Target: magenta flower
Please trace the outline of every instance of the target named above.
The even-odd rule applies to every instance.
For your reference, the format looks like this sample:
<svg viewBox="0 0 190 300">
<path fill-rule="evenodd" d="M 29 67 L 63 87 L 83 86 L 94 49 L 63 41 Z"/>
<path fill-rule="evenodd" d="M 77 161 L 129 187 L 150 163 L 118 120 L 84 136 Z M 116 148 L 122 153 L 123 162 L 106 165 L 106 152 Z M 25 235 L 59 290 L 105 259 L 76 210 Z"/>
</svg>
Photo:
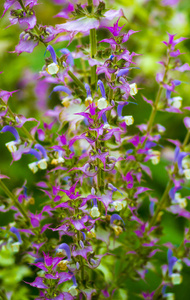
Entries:
<svg viewBox="0 0 190 300">
<path fill-rule="evenodd" d="M 12 51 L 12 53 L 16 53 L 21 54 L 23 52 L 25 52 L 32 53 L 34 49 L 39 43 L 39 41 L 37 40 L 33 40 L 31 36 L 30 35 L 30 34 L 23 32 L 20 35 L 20 39 L 19 44 L 15 47 L 15 51 Z"/>
<path fill-rule="evenodd" d="M 120 20 L 119 18 L 116 22 L 116 23 L 113 24 L 113 27 L 104 27 L 107 28 L 113 35 L 114 36 L 116 37 L 120 35 L 120 32 L 125 25 L 124 25 L 121 27 L 118 26 L 119 20 Z"/>
</svg>

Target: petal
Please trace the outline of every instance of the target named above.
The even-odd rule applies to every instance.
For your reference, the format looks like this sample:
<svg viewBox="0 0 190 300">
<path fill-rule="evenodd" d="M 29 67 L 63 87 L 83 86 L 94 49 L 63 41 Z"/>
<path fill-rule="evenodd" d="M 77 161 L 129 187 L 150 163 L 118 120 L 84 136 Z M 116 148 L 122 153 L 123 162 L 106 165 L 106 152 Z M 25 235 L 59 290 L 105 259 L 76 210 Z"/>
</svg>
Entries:
<svg viewBox="0 0 190 300">
<path fill-rule="evenodd" d="M 78 33 L 79 32 L 83 33 L 87 32 L 91 29 L 95 28 L 96 29 L 99 27 L 100 23 L 100 21 L 95 18 L 82 17 L 82 18 L 68 22 L 67 22 L 64 24 L 57 25 L 57 29 L 61 31 L 59 32 L 65 31 L 70 32 L 74 32 Z"/>
<path fill-rule="evenodd" d="M 1 132 L 5 132 L 9 131 L 10 132 L 14 135 L 16 142 L 18 142 L 20 138 L 18 132 L 14 127 L 7 125 L 2 128 Z"/>
<path fill-rule="evenodd" d="M 50 45 L 48 45 L 46 49 L 46 51 L 49 51 L 51 55 L 52 59 L 55 64 L 57 64 L 57 60 L 56 55 L 54 48 Z M 45 53 L 46 55 L 46 52 Z"/>
</svg>

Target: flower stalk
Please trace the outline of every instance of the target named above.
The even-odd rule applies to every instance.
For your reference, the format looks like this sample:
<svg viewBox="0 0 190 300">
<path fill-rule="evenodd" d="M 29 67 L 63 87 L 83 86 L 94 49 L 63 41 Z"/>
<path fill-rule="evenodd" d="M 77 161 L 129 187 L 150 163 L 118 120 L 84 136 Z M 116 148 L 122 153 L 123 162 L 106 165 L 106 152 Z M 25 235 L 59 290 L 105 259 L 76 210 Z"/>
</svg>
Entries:
<svg viewBox="0 0 190 300">
<path fill-rule="evenodd" d="M 20 128 L 20 129 L 29 140 L 34 141 L 35 141 L 35 139 L 26 128 L 24 125 Z M 6 104 L 1 98 L 0 100 L 3 106 L 4 105 L 6 107 L 7 107 L 9 115 L 15 120 L 15 116 L 11 109 Z"/>
<path fill-rule="evenodd" d="M 147 129 L 147 133 L 150 133 L 151 131 L 152 126 L 154 122 L 155 117 L 157 112 L 158 106 L 160 100 L 162 95 L 163 87 L 164 86 L 160 85 L 157 93 L 156 99 L 152 107 L 152 109 L 150 117 L 148 123 Z M 165 68 L 165 70 L 163 78 L 163 84 L 165 80 L 166 80 L 169 67 L 170 60 L 169 53 L 168 51 L 167 56 L 167 62 Z"/>
<path fill-rule="evenodd" d="M 30 219 L 27 215 L 26 211 L 24 209 L 13 194 L 2 181 L 1 179 L 0 182 L 0 186 L 5 193 L 13 202 L 13 203 L 18 209 L 28 223 L 30 223 Z"/>
</svg>

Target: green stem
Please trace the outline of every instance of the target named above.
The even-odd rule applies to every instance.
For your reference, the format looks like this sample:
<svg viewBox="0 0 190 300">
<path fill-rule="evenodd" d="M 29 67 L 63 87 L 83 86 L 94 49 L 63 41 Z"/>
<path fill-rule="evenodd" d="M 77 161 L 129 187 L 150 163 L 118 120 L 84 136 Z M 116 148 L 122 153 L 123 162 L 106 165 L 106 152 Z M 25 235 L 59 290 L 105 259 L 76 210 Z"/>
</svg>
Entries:
<svg viewBox="0 0 190 300">
<path fill-rule="evenodd" d="M 156 290 L 154 294 L 152 299 L 155 300 L 160 299 L 160 296 L 162 291 L 163 285 L 161 284 Z"/>
<path fill-rule="evenodd" d="M 13 200 L 14 205 L 17 207 L 20 212 L 24 217 L 26 220 L 26 221 L 30 223 L 30 220 L 28 216 L 27 215 L 27 214 L 24 209 L 18 201 L 14 195 L 0 179 L 0 186 L 8 197 Z"/>
<path fill-rule="evenodd" d="M 1 290 L 0 291 L 0 298 L 3 300 L 8 300 L 8 298 L 6 296 L 5 292 Z"/>
<path fill-rule="evenodd" d="M 162 94 L 163 88 L 160 84 L 159 88 L 156 98 L 155 103 L 153 104 L 151 113 L 148 123 L 147 129 L 147 133 L 150 133 L 152 127 L 157 111 L 159 102 Z M 170 58 L 168 53 L 166 66 L 165 68 L 165 72 L 163 78 L 163 82 L 165 81 L 167 77 L 168 69 L 170 61 Z"/>
<path fill-rule="evenodd" d="M 84 79 L 86 83 L 88 83 L 88 79 L 87 72 L 85 64 L 85 62 L 82 58 L 81 60 L 81 64 L 84 75 Z M 83 44 L 82 43 L 81 38 L 78 38 L 78 42 L 79 46 Z"/>
<path fill-rule="evenodd" d="M 97 50 L 97 46 L 96 29 L 94 28 L 90 30 L 90 40 L 91 54 L 91 58 L 95 58 L 95 57 Z M 97 78 L 96 71 L 96 66 L 92 66 L 91 69 L 91 85 L 92 85 L 96 87 Z"/>
<path fill-rule="evenodd" d="M 18 0 L 18 1 L 20 4 L 23 10 L 27 13 L 27 10 L 24 5 L 22 1 L 23 0 Z"/>
<path fill-rule="evenodd" d="M 172 187 L 173 183 L 173 181 L 171 178 L 170 181 L 169 181 L 162 197 L 160 201 L 157 206 L 156 210 L 152 218 L 146 231 L 148 232 L 155 223 L 156 223 L 158 215 L 160 212 L 164 207 L 165 202 L 168 196 L 169 192 Z"/>
<path fill-rule="evenodd" d="M 187 133 L 183 143 L 181 147 L 182 151 L 184 149 L 188 142 L 190 138 L 190 129 Z"/>
<path fill-rule="evenodd" d="M 76 85 L 80 87 L 82 91 L 84 91 L 86 94 L 86 90 L 82 82 L 81 82 L 69 69 L 68 74 L 73 80 L 76 84 Z"/>
<path fill-rule="evenodd" d="M 90 44 L 91 54 L 91 58 L 95 58 L 95 56 L 97 52 L 97 44 L 96 29 L 94 28 L 92 29 L 90 29 Z M 91 84 L 94 89 L 96 88 L 97 77 L 96 72 L 96 66 L 92 66 L 91 69 Z M 88 0 L 88 5 L 92 7 L 93 10 L 93 2 L 92 0 Z"/>
<path fill-rule="evenodd" d="M 33 137 L 25 127 L 24 124 L 20 129 L 30 140 L 35 141 L 35 139 Z M 2 99 L 0 99 L 1 103 L 8 108 L 8 112 L 11 117 L 15 120 L 15 116 L 13 112 L 11 110 Z"/>
</svg>

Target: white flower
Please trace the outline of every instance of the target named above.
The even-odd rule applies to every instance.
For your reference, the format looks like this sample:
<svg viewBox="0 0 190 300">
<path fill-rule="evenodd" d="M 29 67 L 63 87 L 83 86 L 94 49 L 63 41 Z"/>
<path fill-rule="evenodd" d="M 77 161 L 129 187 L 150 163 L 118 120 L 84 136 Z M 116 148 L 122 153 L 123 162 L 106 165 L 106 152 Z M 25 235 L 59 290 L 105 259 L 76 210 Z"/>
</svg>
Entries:
<svg viewBox="0 0 190 300">
<path fill-rule="evenodd" d="M 73 297 L 78 295 L 78 293 L 77 286 L 74 286 L 74 285 L 70 287 L 68 291 Z"/>
<path fill-rule="evenodd" d="M 190 169 L 186 169 L 182 172 L 184 172 L 185 178 L 189 180 L 190 178 Z"/>
<path fill-rule="evenodd" d="M 164 293 L 164 298 L 168 300 L 175 300 L 175 294 L 171 293 L 166 293 L 165 295 Z"/>
<path fill-rule="evenodd" d="M 171 280 L 174 285 L 176 285 L 181 284 L 182 280 L 182 276 L 178 273 L 173 273 L 171 276 Z"/>
<path fill-rule="evenodd" d="M 185 208 L 187 205 L 187 199 L 186 198 L 182 198 L 178 200 L 178 205 L 179 203 L 180 208 Z"/>
<path fill-rule="evenodd" d="M 16 243 L 12 243 L 11 246 L 11 250 L 15 253 L 19 252 L 20 247 L 20 243 L 18 242 L 14 242 Z"/>
<path fill-rule="evenodd" d="M 155 150 L 156 151 L 154 151 L 150 149 L 149 153 L 151 154 L 151 158 L 150 158 L 153 165 L 155 165 L 159 163 L 160 161 L 160 152 Z"/>
<path fill-rule="evenodd" d="M 112 129 L 112 127 L 107 123 L 106 122 L 103 126 L 104 129 Z"/>
<path fill-rule="evenodd" d="M 122 210 L 124 206 L 122 202 L 120 201 L 114 201 L 112 204 L 114 207 L 116 211 L 118 211 Z"/>
<path fill-rule="evenodd" d="M 99 217 L 100 216 L 100 212 L 98 208 L 99 207 L 93 206 L 90 211 L 90 216 L 93 218 Z"/>
<path fill-rule="evenodd" d="M 57 157 L 59 158 L 54 158 L 51 162 L 51 164 L 56 165 L 61 164 L 59 163 L 64 163 L 65 161 L 66 160 L 62 157 Z"/>
<path fill-rule="evenodd" d="M 100 110 L 103 109 L 107 108 L 108 106 L 108 101 L 103 97 L 101 98 L 97 101 L 97 106 Z"/>
<path fill-rule="evenodd" d="M 177 261 L 176 262 L 173 267 L 173 269 L 179 272 L 181 271 L 183 267 L 180 261 L 179 260 Z"/>
<path fill-rule="evenodd" d="M 61 102 L 63 106 L 68 107 L 70 106 L 70 97 L 67 97 L 63 98 L 63 100 Z"/>
<path fill-rule="evenodd" d="M 185 208 L 187 205 L 187 199 L 186 198 L 182 198 L 181 194 L 179 193 L 175 193 L 175 196 L 173 201 L 172 199 L 172 204 L 177 204 L 181 207 L 179 208 Z"/>
<path fill-rule="evenodd" d="M 29 169 L 34 173 L 36 173 L 38 170 L 37 162 L 33 162 L 33 163 L 28 164 Z"/>
<path fill-rule="evenodd" d="M 48 74 L 52 75 L 57 74 L 59 70 L 59 66 L 55 63 L 54 62 L 52 63 L 51 64 L 47 66 L 46 70 Z"/>
<path fill-rule="evenodd" d="M 135 83 L 133 83 L 129 85 L 130 89 L 130 95 L 132 96 L 137 94 L 138 93 L 137 84 Z"/>
<path fill-rule="evenodd" d="M 182 159 L 182 167 L 185 169 L 189 169 L 190 167 L 190 159 L 186 157 Z"/>
<path fill-rule="evenodd" d="M 183 98 L 178 96 L 179 97 L 175 97 L 171 99 L 172 101 L 171 105 L 176 108 L 179 109 L 181 107 Z"/>
<path fill-rule="evenodd" d="M 86 108 L 84 104 L 80 104 L 74 103 L 72 100 L 69 107 L 63 107 L 63 108 L 59 116 L 61 122 L 65 122 L 65 121 L 69 122 L 69 130 L 73 132 L 74 131 L 75 131 L 78 125 L 77 123 L 83 120 L 84 118 L 83 116 L 75 114 L 78 113 L 84 112 L 84 111 Z"/>
<path fill-rule="evenodd" d="M 133 124 L 134 123 L 134 119 L 132 115 L 128 115 L 130 116 L 124 116 L 123 118 L 127 126 L 128 125 L 129 126 Z"/>
<path fill-rule="evenodd" d="M 39 160 L 37 163 L 38 168 L 43 170 L 46 169 L 47 169 L 47 159 L 44 158 L 44 159 Z"/>
<path fill-rule="evenodd" d="M 15 141 L 11 141 L 5 144 L 5 145 L 11 153 L 13 153 L 17 151 L 17 147 L 16 146 L 17 142 Z"/>
<path fill-rule="evenodd" d="M 85 101 L 85 106 L 89 106 L 93 101 L 92 96 L 91 98 L 90 96 L 86 98 Z"/>
<path fill-rule="evenodd" d="M 91 230 L 87 232 L 87 237 L 90 238 L 96 238 L 96 235 L 95 230 L 93 227 Z"/>
</svg>

